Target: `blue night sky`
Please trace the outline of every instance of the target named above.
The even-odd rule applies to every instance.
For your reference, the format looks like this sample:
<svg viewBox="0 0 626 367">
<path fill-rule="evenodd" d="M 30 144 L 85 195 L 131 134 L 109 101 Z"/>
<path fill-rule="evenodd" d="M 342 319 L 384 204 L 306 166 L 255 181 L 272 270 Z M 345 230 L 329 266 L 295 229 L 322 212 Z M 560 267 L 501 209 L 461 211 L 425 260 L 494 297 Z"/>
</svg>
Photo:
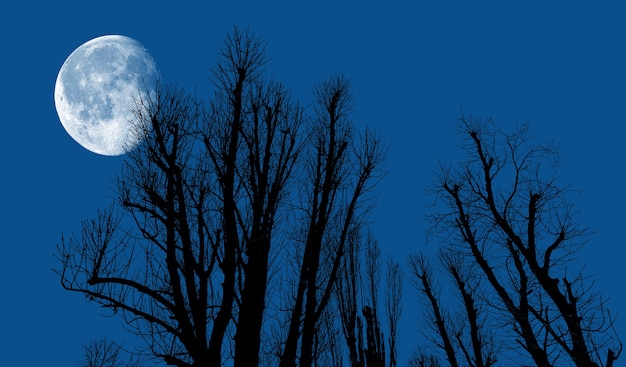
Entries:
<svg viewBox="0 0 626 367">
<path fill-rule="evenodd" d="M 375 127 L 390 145 L 386 167 L 389 173 L 377 188 L 377 206 L 372 210 L 373 232 L 384 252 L 401 260 L 424 246 L 429 199 L 424 190 L 431 184 L 439 161 L 463 161 L 454 121 L 462 113 L 493 118 L 499 127 L 509 132 L 516 125 L 527 121 L 537 143 L 555 139 L 561 146 L 560 182 L 581 192 L 572 196 L 580 223 L 594 232 L 579 257 L 588 274 L 596 274 L 596 289 L 609 298 L 608 307 L 618 314 L 617 332 L 626 339 L 625 246 L 626 197 L 624 190 L 626 75 L 626 6 L 613 2 L 529 2 L 504 6 L 502 2 L 428 1 L 346 2 L 255 2 L 226 5 L 222 2 L 142 2 L 125 0 L 102 2 L 23 2 L 3 6 L 0 17 L 2 40 L 2 119 L 4 127 L 0 147 L 1 172 L 0 271 L 0 364 L 8 366 L 78 366 L 82 353 L 81 344 L 103 337 L 131 341 L 116 318 L 103 318 L 98 307 L 85 301 L 82 296 L 64 291 L 51 268 L 57 266 L 53 255 L 62 233 L 78 232 L 81 220 L 92 217 L 114 199 L 113 180 L 124 158 L 99 156 L 82 148 L 66 134 L 56 114 L 53 95 L 55 79 L 64 60 L 78 45 L 103 34 L 122 34 L 140 41 L 154 57 L 164 81 L 181 85 L 203 97 L 210 93 L 209 72 L 225 34 L 235 25 L 249 28 L 268 42 L 267 74 L 283 82 L 304 103 L 310 100 L 310 87 L 332 73 L 344 72 L 352 81 L 355 106 L 353 119 L 357 128 Z M 419 342 L 417 307 L 410 282 L 406 281 L 399 362 L 403 365 Z"/>
</svg>

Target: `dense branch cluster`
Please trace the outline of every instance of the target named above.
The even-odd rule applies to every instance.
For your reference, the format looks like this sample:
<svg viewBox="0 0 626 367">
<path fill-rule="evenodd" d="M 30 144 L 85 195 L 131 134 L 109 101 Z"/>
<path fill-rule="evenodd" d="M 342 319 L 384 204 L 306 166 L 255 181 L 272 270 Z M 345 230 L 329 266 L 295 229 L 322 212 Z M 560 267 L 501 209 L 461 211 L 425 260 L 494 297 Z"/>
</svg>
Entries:
<svg viewBox="0 0 626 367">
<path fill-rule="evenodd" d="M 386 148 L 375 131 L 356 129 L 350 118 L 353 106 L 349 80 L 342 75 L 331 76 L 314 87 L 310 107 L 302 107 L 282 84 L 265 76 L 265 43 L 249 31 L 236 28 L 226 39 L 211 73 L 215 93 L 201 101 L 176 87 L 161 85 L 137 101 L 134 114 L 145 142 L 129 154 L 116 179 L 118 200 L 82 225 L 82 233 L 63 239 L 58 247 L 59 274 L 63 288 L 80 293 L 122 319 L 129 330 L 142 339 L 145 348 L 132 356 L 114 342 L 100 341 L 86 347 L 85 366 L 141 365 L 138 356 L 149 356 L 172 366 L 316 366 L 393 367 L 398 366 L 398 332 L 402 310 L 403 270 L 392 258 L 383 265 L 379 245 L 367 229 L 373 189 L 381 177 Z M 612 328 L 614 319 L 586 276 L 568 264 L 586 239 L 587 230 L 575 223 L 567 189 L 558 185 L 556 178 L 557 151 L 554 146 L 532 146 L 525 126 L 508 135 L 489 122 L 463 117 L 459 124 L 468 160 L 456 166 L 443 166 L 431 191 L 436 200 L 431 232 L 441 243 L 437 254 L 416 254 L 408 259 L 408 270 L 419 295 L 426 340 L 409 364 L 413 366 L 462 366 L 483 367 L 531 364 L 542 366 L 612 367 L 622 348 Z"/>
<path fill-rule="evenodd" d="M 526 125 L 511 134 L 502 133 L 490 123 L 473 118 L 462 118 L 459 125 L 465 140 L 464 149 L 470 159 L 456 167 L 444 167 L 433 189 L 439 211 L 432 215 L 433 232 L 446 243 L 438 253 L 440 263 L 433 265 L 424 254 L 411 258 L 410 267 L 418 288 L 424 295 L 424 310 L 434 322 L 431 339 L 445 353 L 445 358 L 450 365 L 490 366 L 501 360 L 508 350 L 517 352 L 520 358 L 538 366 L 571 365 L 580 366 L 611 366 L 621 350 L 619 340 L 612 335 L 613 320 L 601 297 L 593 292 L 584 275 L 566 266 L 585 241 L 586 230 L 574 222 L 572 206 L 566 200 L 568 190 L 558 185 L 555 176 L 557 150 L 552 146 L 531 145 Z M 447 272 L 452 296 L 458 298 L 462 307 L 458 310 L 444 305 L 433 279 L 435 273 L 434 266 Z M 417 361 L 425 362 L 430 358 L 426 354 L 417 357 Z"/>
<path fill-rule="evenodd" d="M 148 353 L 174 366 L 218 366 L 231 359 L 235 366 L 273 365 L 290 366 L 311 366 L 331 354 L 320 330 L 323 322 L 339 330 L 334 307 L 335 289 L 342 271 L 349 241 L 359 241 L 358 228 L 363 224 L 369 204 L 367 196 L 380 176 L 386 147 L 373 131 L 355 132 L 350 119 L 352 104 L 349 80 L 338 74 L 315 86 L 310 114 L 291 98 L 284 85 L 264 77 L 265 43 L 248 31 L 237 29 L 226 38 L 219 60 L 211 70 L 216 92 L 204 104 L 179 89 L 163 85 L 136 104 L 135 115 L 139 126 L 149 125 L 144 144 L 130 154 L 117 180 L 119 199 L 116 205 L 83 224 L 83 236 L 73 237 L 59 245 L 61 283 L 66 289 L 83 293 L 91 300 L 121 315 L 127 325 L 146 342 Z M 293 284 L 279 281 L 286 273 L 295 274 Z"/>
</svg>

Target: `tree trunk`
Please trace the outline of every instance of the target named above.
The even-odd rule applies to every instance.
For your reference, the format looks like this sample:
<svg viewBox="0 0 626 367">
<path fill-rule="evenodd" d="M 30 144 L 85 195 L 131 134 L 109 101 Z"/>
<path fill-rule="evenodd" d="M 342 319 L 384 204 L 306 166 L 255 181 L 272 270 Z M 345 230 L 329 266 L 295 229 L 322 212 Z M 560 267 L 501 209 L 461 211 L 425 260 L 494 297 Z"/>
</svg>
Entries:
<svg viewBox="0 0 626 367">
<path fill-rule="evenodd" d="M 239 311 L 238 326 L 235 338 L 235 346 L 234 367 L 258 366 L 261 341 L 261 332 L 265 307 L 265 296 L 267 285 L 268 259 L 270 244 L 269 238 L 265 237 L 255 241 L 248 247 L 248 262 L 244 267 L 245 277 L 244 286 L 241 298 L 241 305 Z"/>
</svg>

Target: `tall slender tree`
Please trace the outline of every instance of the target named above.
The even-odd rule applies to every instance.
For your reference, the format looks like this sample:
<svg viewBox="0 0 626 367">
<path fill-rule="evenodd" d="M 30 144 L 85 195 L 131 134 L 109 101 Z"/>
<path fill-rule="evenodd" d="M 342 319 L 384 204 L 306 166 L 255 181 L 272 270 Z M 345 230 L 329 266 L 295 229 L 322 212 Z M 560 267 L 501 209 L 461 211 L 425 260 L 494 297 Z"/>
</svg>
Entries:
<svg viewBox="0 0 626 367">
<path fill-rule="evenodd" d="M 281 356 L 280 367 L 302 366 L 311 367 L 314 358 L 313 347 L 320 319 L 332 296 L 343 257 L 347 251 L 349 235 L 353 228 L 361 224 L 363 199 L 378 177 L 385 151 L 384 146 L 373 132 L 367 130 L 360 139 L 354 136 L 349 114 L 352 107 L 349 81 L 344 77 L 339 75 L 330 78 L 318 85 L 314 91 L 316 106 L 310 145 L 306 156 L 304 188 L 305 196 L 303 223 L 307 224 L 303 231 L 303 248 L 299 266 L 299 275 L 295 293 L 295 301 L 290 310 L 287 334 Z M 327 268 L 321 267 L 322 255 Z"/>
<path fill-rule="evenodd" d="M 382 268 L 379 244 L 370 235 L 362 238 L 356 230 L 350 235 L 349 248 L 343 261 L 340 271 L 337 289 L 337 308 L 345 343 L 346 356 L 351 367 L 393 367 L 397 365 L 397 352 L 398 322 L 402 312 L 401 305 L 403 275 L 398 263 L 389 258 L 386 266 L 385 283 L 382 283 Z M 381 318 L 380 303 L 381 295 L 385 318 Z M 386 326 L 381 320 L 387 320 Z M 384 292 L 380 289 L 383 284 Z"/>
</svg>

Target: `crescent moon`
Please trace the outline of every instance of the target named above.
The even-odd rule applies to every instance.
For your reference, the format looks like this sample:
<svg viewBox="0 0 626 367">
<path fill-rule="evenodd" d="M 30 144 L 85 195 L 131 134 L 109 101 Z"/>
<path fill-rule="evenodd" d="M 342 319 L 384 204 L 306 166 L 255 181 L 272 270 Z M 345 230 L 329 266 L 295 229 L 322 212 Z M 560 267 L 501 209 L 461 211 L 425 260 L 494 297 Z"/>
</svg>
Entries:
<svg viewBox="0 0 626 367">
<path fill-rule="evenodd" d="M 135 120 L 133 110 L 136 98 L 141 98 L 145 101 L 155 92 L 158 73 L 155 62 L 148 52 L 137 40 L 121 35 L 108 35 L 96 38 L 84 43 L 71 53 L 62 66 L 56 79 L 54 95 L 56 110 L 62 125 L 70 136 L 83 147 L 95 153 L 108 156 L 122 155 L 132 150 L 140 143 L 148 126 L 139 126 L 140 122 Z"/>
</svg>

